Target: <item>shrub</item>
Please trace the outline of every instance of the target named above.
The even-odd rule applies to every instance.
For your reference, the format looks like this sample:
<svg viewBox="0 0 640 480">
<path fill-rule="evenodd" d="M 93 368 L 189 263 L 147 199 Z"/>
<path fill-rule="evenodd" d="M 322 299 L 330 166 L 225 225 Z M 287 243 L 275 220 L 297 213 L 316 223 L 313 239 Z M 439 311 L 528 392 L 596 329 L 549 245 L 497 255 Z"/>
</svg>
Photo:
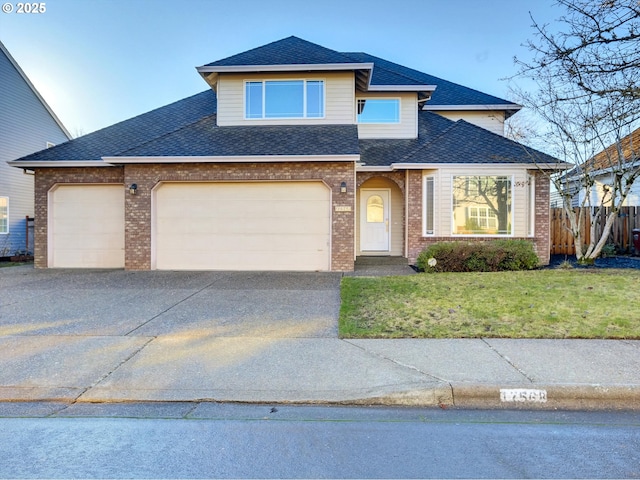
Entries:
<svg viewBox="0 0 640 480">
<path fill-rule="evenodd" d="M 429 272 L 490 272 L 510 270 L 528 270 L 536 268 L 539 264 L 539 260 L 530 242 L 523 240 L 510 240 L 506 239 L 476 242 L 442 242 L 436 243 L 423 250 L 418 257 L 416 265 L 420 271 Z"/>
</svg>

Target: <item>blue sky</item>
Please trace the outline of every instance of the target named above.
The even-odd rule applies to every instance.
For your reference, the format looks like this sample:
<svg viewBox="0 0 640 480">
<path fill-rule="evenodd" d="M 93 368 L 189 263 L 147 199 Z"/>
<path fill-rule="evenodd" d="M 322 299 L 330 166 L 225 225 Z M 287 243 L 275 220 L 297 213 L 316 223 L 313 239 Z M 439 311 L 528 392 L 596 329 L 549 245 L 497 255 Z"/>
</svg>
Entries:
<svg viewBox="0 0 640 480">
<path fill-rule="evenodd" d="M 87 133 L 202 91 L 208 88 L 195 67 L 292 35 L 341 51 L 362 51 L 504 98 L 508 97 L 507 83 L 499 80 L 515 73 L 514 56 L 526 58 L 530 54 L 522 45 L 532 34 L 530 11 L 538 22 L 550 23 L 562 13 L 551 0 L 197 0 L 46 0 L 46 12 L 34 14 L 0 13 L 0 39 L 71 133 Z"/>
</svg>

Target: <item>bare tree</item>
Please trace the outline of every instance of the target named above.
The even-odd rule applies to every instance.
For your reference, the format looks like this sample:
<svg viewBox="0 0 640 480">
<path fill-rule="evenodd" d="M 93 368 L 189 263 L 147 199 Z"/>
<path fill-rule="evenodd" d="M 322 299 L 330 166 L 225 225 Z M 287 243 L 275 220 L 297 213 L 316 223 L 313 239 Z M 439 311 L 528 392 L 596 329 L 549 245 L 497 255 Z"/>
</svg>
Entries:
<svg viewBox="0 0 640 480">
<path fill-rule="evenodd" d="M 546 126 L 542 135 L 548 151 L 571 166 L 559 175 L 550 175 L 551 180 L 561 196 L 575 244 L 577 259 L 588 264 L 597 258 L 606 243 L 614 220 L 640 173 L 639 145 L 634 145 L 632 132 L 640 123 L 640 0 L 557 0 L 557 4 L 566 10 L 553 27 L 537 23 L 533 17 L 534 38 L 526 43 L 533 56 L 529 61 L 514 59 L 519 67 L 518 77 L 531 79 L 538 88 L 532 93 L 514 89 L 519 101 L 538 115 Z M 604 206 L 610 207 L 601 236 L 596 237 L 598 219 Z M 580 215 L 573 209 L 577 189 L 579 193 L 579 206 L 589 210 L 589 216 Z M 590 240 L 586 245 L 582 233 L 585 221 L 589 222 Z M 603 174 L 609 179 L 597 187 L 596 177 Z M 595 188 L 600 189 L 597 204 L 593 202 Z"/>
</svg>

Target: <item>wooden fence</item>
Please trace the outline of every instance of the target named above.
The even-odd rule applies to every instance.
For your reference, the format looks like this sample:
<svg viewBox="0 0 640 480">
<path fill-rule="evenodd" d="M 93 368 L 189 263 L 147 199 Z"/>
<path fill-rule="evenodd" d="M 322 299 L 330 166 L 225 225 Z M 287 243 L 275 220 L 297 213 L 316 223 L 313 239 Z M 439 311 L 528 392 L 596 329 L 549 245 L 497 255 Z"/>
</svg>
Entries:
<svg viewBox="0 0 640 480">
<path fill-rule="evenodd" d="M 634 253 L 633 237 L 632 229 L 640 229 L 640 207 L 622 207 L 617 217 L 614 222 L 607 242 L 615 245 L 618 253 Z M 563 208 L 551 208 L 551 215 L 550 236 L 551 242 L 551 254 L 564 254 L 571 255 L 575 254 L 575 248 L 573 238 L 570 232 L 567 228 L 569 222 Z M 596 231 L 598 234 L 603 230 L 606 217 L 610 208 L 604 208 L 596 222 Z M 583 237 L 585 244 L 589 244 L 590 238 L 589 221 L 583 222 Z M 575 211 L 588 216 L 588 209 L 582 209 L 576 208 Z"/>
</svg>

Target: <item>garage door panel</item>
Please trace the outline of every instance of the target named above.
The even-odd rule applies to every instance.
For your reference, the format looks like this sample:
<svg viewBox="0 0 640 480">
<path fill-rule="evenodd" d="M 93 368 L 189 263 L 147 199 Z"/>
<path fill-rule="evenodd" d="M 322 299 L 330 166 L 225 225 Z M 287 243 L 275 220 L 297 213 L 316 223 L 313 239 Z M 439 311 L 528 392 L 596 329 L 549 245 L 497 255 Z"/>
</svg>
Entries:
<svg viewBox="0 0 640 480">
<path fill-rule="evenodd" d="M 161 185 L 156 192 L 155 229 L 154 233 L 155 243 L 156 269 L 280 270 L 328 270 L 330 254 L 330 191 L 320 182 L 258 182 L 253 183 L 201 183 L 187 184 L 169 183 Z"/>
<path fill-rule="evenodd" d="M 122 185 L 59 185 L 51 192 L 50 207 L 49 266 L 61 268 L 124 268 L 124 190 Z"/>
</svg>

